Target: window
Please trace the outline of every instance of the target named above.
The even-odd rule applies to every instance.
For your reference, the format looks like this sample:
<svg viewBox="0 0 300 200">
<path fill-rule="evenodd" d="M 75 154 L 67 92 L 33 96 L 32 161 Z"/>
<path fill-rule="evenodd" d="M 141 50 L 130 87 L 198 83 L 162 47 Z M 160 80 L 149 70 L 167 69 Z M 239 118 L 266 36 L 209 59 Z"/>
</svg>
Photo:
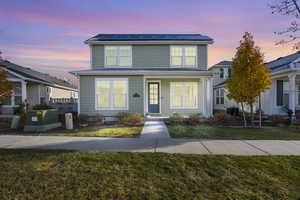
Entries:
<svg viewBox="0 0 300 200">
<path fill-rule="evenodd" d="M 106 78 L 98 78 L 100 79 L 96 79 L 96 85 L 95 83 L 96 91 L 96 109 L 105 110 L 124 110 L 128 109 L 128 79 L 126 78 L 112 78 L 114 79 Z"/>
<path fill-rule="evenodd" d="M 220 70 L 220 78 L 223 79 L 224 77 L 224 69 L 222 67 Z"/>
<path fill-rule="evenodd" d="M 12 92 L 12 96 L 7 99 L 3 101 L 2 102 L 3 105 L 7 105 L 12 106 L 21 105 L 22 103 L 22 88 L 21 83 L 18 82 L 14 83 L 14 85 L 15 86 Z"/>
<path fill-rule="evenodd" d="M 288 105 L 289 103 L 289 85 L 288 81 L 282 80 L 277 80 L 277 91 L 276 89 L 277 97 L 277 106 L 279 106 Z"/>
<path fill-rule="evenodd" d="M 298 106 L 300 106 L 300 83 L 298 86 L 298 92 L 297 90 L 298 98 Z"/>
<path fill-rule="evenodd" d="M 224 95 L 225 91 L 224 88 L 219 88 L 215 90 L 215 103 L 218 105 L 223 105 L 224 103 Z"/>
<path fill-rule="evenodd" d="M 196 67 L 197 63 L 197 50 L 196 46 L 171 46 L 171 54 L 170 52 L 171 58 L 171 66 L 190 67 Z"/>
<path fill-rule="evenodd" d="M 118 66 L 123 67 L 127 67 L 132 65 L 132 53 L 131 46 L 105 46 L 105 66 L 110 66 L 114 67 Z"/>
<path fill-rule="evenodd" d="M 170 90 L 171 96 L 170 94 L 171 100 L 171 104 L 170 102 L 171 108 L 177 109 L 176 108 L 182 109 L 180 108 L 197 108 L 198 106 L 198 83 L 196 82 L 171 82 L 170 86 Z"/>
<path fill-rule="evenodd" d="M 230 68 L 228 68 L 228 77 L 231 77 L 232 71 L 232 69 Z"/>
</svg>

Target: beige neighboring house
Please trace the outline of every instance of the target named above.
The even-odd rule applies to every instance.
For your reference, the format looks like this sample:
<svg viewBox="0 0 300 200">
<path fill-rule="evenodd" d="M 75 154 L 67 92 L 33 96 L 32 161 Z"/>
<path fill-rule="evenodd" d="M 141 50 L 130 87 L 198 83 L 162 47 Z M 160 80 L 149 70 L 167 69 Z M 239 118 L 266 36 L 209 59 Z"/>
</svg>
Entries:
<svg viewBox="0 0 300 200">
<path fill-rule="evenodd" d="M 78 99 L 78 93 L 77 88 L 66 81 L 56 78 L 47 74 L 42 73 L 10 62 L 6 60 L 2 60 L 1 66 L 4 70 L 8 72 L 8 80 L 14 83 L 15 87 L 12 93 L 12 96 L 6 100 L 1 102 L 0 114 L 14 114 L 14 109 L 20 107 L 18 106 L 26 101 L 30 108 L 35 105 L 40 104 L 49 104 L 50 100 L 61 99 Z"/>
<path fill-rule="evenodd" d="M 143 115 L 168 116 L 174 113 L 179 113 L 185 115 L 192 113 L 201 113 L 207 117 L 212 115 L 213 106 L 212 91 L 212 74 L 208 69 L 207 65 L 208 55 L 208 45 L 213 43 L 213 38 L 199 34 L 99 34 L 84 42 L 90 47 L 91 59 L 91 64 L 90 69 L 72 72 L 79 78 L 79 113 L 91 115 L 101 114 L 105 116 L 113 116 L 120 112 L 124 112 L 139 113 Z"/>
</svg>

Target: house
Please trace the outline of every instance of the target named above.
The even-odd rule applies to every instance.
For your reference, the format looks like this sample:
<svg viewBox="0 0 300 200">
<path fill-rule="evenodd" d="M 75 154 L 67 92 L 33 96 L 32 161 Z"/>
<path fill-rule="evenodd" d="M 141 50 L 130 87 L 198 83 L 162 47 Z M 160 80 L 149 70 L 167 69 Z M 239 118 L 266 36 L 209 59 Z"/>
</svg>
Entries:
<svg viewBox="0 0 300 200">
<path fill-rule="evenodd" d="M 79 113 L 83 114 L 94 115 L 99 113 L 105 116 L 113 116 L 120 112 L 124 112 L 139 113 L 143 115 L 168 116 L 174 113 L 187 114 L 200 112 L 205 116 L 211 116 L 213 107 L 212 100 L 212 72 L 208 71 L 207 65 L 208 55 L 208 45 L 213 43 L 213 39 L 207 36 L 196 34 L 99 34 L 85 41 L 85 43 L 90 46 L 91 68 L 86 70 L 71 72 L 79 78 Z"/>
<path fill-rule="evenodd" d="M 66 81 L 56 78 L 47 74 L 42 73 L 13 63 L 6 60 L 2 60 L 0 67 L 4 69 L 8 73 L 8 77 L 7 79 L 15 84 L 15 87 L 12 93 L 11 97 L 1 103 L 1 114 L 13 114 L 15 108 L 19 107 L 19 105 L 26 102 L 30 108 L 35 105 L 40 104 L 48 104 L 51 99 L 64 98 L 68 99 L 73 98 L 77 98 L 78 94 L 77 88 Z"/>
<path fill-rule="evenodd" d="M 230 77 L 231 73 L 231 71 L 232 61 L 230 61 L 224 60 L 212 66 L 212 67 L 208 69 L 213 72 L 214 81 L 213 82 L 213 97 L 214 95 L 213 102 L 213 107 L 214 111 L 226 110 L 227 108 L 234 107 L 241 107 L 235 101 L 230 99 L 227 97 L 228 91 L 226 88 L 226 82 L 229 77 Z"/>
<path fill-rule="evenodd" d="M 265 92 L 262 96 L 262 109 L 265 114 L 271 115 L 282 114 L 286 114 L 286 110 L 283 109 L 283 106 L 285 106 L 292 110 L 294 114 L 300 109 L 300 64 L 300 53 L 299 51 L 295 53 L 284 57 L 281 57 L 266 64 L 271 70 L 270 74 L 272 79 L 272 83 L 269 90 Z"/>
</svg>

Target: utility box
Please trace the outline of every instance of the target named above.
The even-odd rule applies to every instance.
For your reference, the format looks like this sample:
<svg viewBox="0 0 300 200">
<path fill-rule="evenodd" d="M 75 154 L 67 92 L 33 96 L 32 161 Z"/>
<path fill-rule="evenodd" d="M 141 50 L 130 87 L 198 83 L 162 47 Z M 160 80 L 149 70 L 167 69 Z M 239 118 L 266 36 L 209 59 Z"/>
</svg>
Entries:
<svg viewBox="0 0 300 200">
<path fill-rule="evenodd" d="M 65 116 L 65 126 L 67 130 L 72 130 L 73 128 L 73 118 L 72 113 L 66 113 Z"/>
</svg>

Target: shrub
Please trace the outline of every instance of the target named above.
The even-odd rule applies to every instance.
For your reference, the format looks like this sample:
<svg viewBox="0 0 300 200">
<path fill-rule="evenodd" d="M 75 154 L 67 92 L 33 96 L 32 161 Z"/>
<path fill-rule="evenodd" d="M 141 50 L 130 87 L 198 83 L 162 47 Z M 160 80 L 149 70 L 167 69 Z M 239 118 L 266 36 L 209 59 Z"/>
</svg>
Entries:
<svg viewBox="0 0 300 200">
<path fill-rule="evenodd" d="M 230 107 L 226 109 L 226 113 L 233 116 L 239 116 L 239 108 L 237 107 Z"/>
<path fill-rule="evenodd" d="M 190 114 L 186 122 L 187 124 L 191 125 L 195 125 L 199 124 L 204 121 L 205 118 L 203 117 L 202 113 L 193 113 L 191 114 Z"/>
<path fill-rule="evenodd" d="M 183 124 L 184 120 L 184 118 L 180 115 L 181 114 L 175 113 L 169 117 L 168 122 L 168 123 L 172 125 L 176 125 Z"/>
<path fill-rule="evenodd" d="M 138 126 L 143 124 L 143 118 L 141 114 L 137 113 L 133 114 L 126 115 L 124 118 L 123 116 L 123 118 L 121 122 L 122 122 L 122 124 L 130 126 Z"/>
<path fill-rule="evenodd" d="M 33 109 L 34 110 L 44 110 L 53 109 L 53 107 L 49 105 L 45 104 L 40 104 L 33 106 L 32 110 Z"/>
<path fill-rule="evenodd" d="M 218 122 L 231 121 L 236 119 L 232 116 L 226 113 L 219 112 L 219 113 L 214 114 L 213 117 L 210 118 L 211 120 L 215 122 Z"/>
<path fill-rule="evenodd" d="M 119 112 L 119 114 L 118 112 L 116 116 L 119 122 L 119 123 L 123 124 L 124 123 L 124 119 L 129 117 L 131 114 L 132 113 L 126 112 Z"/>
<path fill-rule="evenodd" d="M 88 123 L 88 120 L 89 116 L 85 114 L 80 114 L 78 118 L 79 119 L 79 123 L 83 124 Z"/>
<path fill-rule="evenodd" d="M 272 115 L 270 116 L 269 117 L 269 121 L 270 119 L 273 123 L 278 124 L 285 124 L 289 121 L 288 120 L 287 116 L 281 115 Z"/>
</svg>

